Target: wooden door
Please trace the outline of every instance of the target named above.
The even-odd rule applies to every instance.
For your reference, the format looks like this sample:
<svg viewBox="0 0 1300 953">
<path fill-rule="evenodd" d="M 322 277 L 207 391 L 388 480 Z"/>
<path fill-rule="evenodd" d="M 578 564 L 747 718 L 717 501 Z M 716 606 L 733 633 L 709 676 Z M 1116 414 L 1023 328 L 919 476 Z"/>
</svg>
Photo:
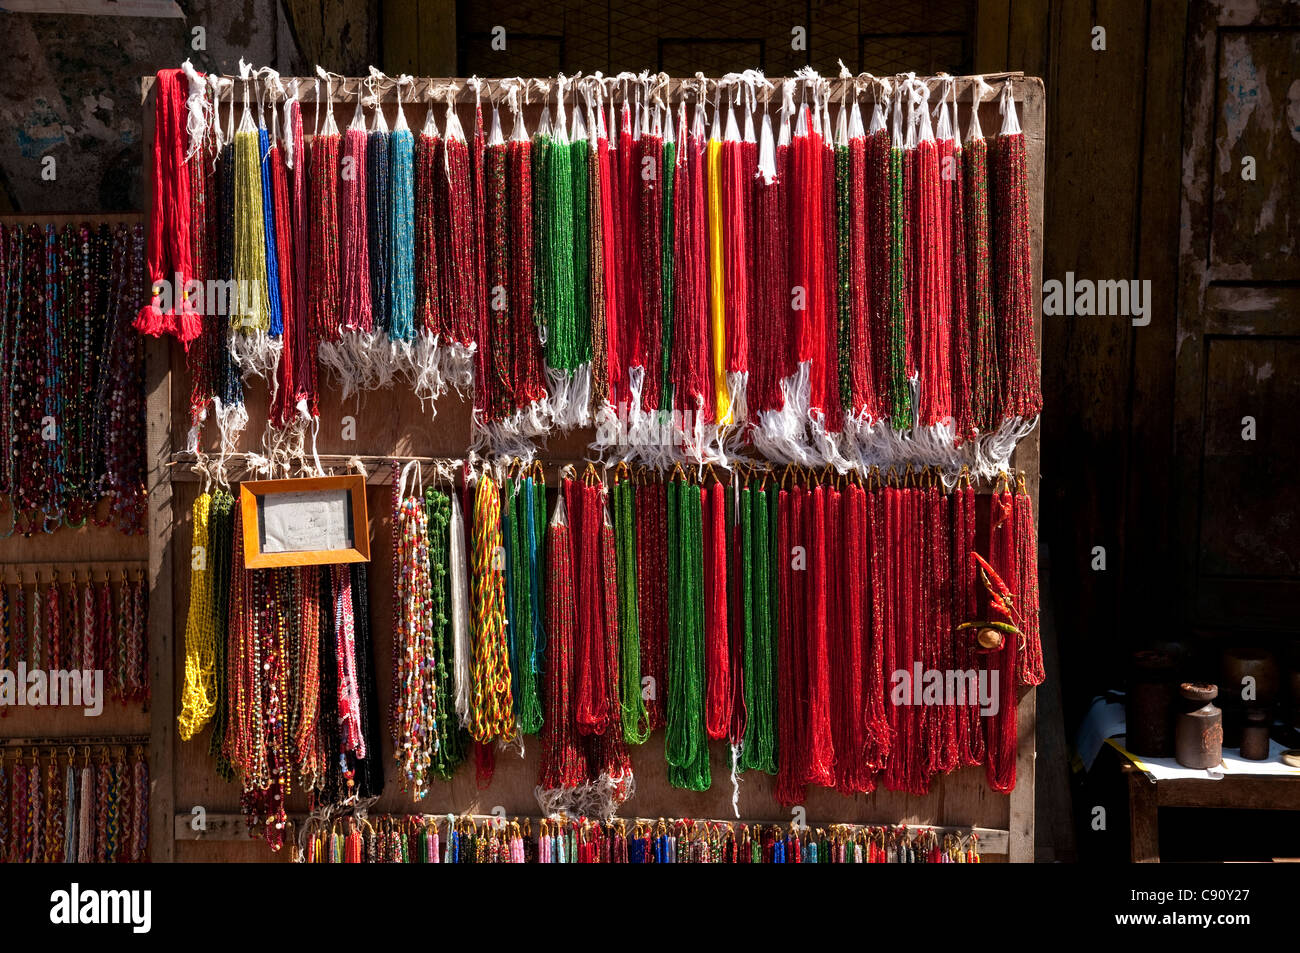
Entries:
<svg viewBox="0 0 1300 953">
<path fill-rule="evenodd" d="M 1300 446 L 1297 427 L 1300 393 L 1300 3 L 1286 0 L 1222 0 L 1192 4 L 1189 22 L 1184 114 L 1175 417 L 1178 556 L 1183 585 L 1178 617 L 1194 629 L 1218 630 L 1236 642 L 1266 631 L 1295 630 L 1300 590 Z"/>
</svg>

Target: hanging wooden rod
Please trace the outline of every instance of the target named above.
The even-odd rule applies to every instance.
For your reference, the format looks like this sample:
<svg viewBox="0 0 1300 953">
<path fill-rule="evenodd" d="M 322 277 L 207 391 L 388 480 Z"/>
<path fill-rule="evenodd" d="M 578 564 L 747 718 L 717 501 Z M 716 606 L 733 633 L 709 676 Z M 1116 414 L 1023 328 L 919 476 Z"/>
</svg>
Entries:
<svg viewBox="0 0 1300 953">
<path fill-rule="evenodd" d="M 150 741 L 150 735 L 134 735 L 115 735 L 48 737 L 8 738 L 0 739 L 0 748 L 10 749 L 15 748 L 65 748 L 71 746 L 79 747 L 144 745 Z"/>
<path fill-rule="evenodd" d="M 950 79 L 955 79 L 957 100 L 968 105 L 971 100 L 971 90 L 982 78 L 991 88 L 981 95 L 981 102 L 995 101 L 1002 83 L 1012 83 L 1014 100 L 1023 102 L 1026 86 L 1022 70 L 976 75 L 918 77 L 934 94 Z M 457 86 L 455 97 L 457 104 L 473 104 L 476 98 L 475 88 L 467 78 L 417 77 L 403 88 L 402 98 L 405 104 L 426 103 L 445 104 L 447 87 Z M 279 77 L 286 91 L 270 90 L 265 77 L 254 76 L 249 80 L 250 104 L 255 105 L 259 95 L 263 102 L 283 102 L 291 85 L 297 82 L 299 103 L 315 103 L 326 82 L 317 76 Z M 373 91 L 367 86 L 370 76 L 335 77 L 332 101 L 338 103 L 355 103 L 359 98 L 373 96 L 381 102 L 397 103 L 396 76 L 378 80 Z M 848 84 L 859 83 L 864 93 L 883 78 L 891 82 L 907 78 L 907 74 L 871 77 L 862 74 L 851 77 L 824 76 L 820 79 L 830 86 L 832 102 L 836 102 Z M 666 80 L 666 98 L 671 101 L 682 99 L 691 104 L 699 99 L 700 80 L 693 77 L 673 77 Z M 556 76 L 524 78 L 529 87 L 529 102 L 540 107 L 544 101 L 552 101 L 556 91 Z M 502 100 L 515 78 L 480 78 L 481 99 L 485 102 Z M 758 90 L 759 103 L 780 102 L 782 84 L 788 79 L 802 80 L 796 77 L 765 77 L 772 87 Z M 231 84 L 222 92 L 222 102 L 242 102 L 243 80 L 238 76 L 220 76 Z M 601 78 L 618 90 L 612 97 L 615 102 L 622 102 L 622 85 L 612 77 Z M 142 101 L 155 83 L 155 76 L 141 77 Z M 566 102 L 573 102 L 577 93 L 566 77 Z M 722 77 L 704 77 L 710 95 Z M 544 94 L 531 79 L 539 79 L 551 88 Z M 626 86 L 630 90 L 639 85 L 639 79 L 629 79 Z M 578 77 L 578 83 L 590 77 L 583 74 Z"/>
<path fill-rule="evenodd" d="M 104 573 L 108 573 L 113 581 L 117 581 L 120 572 L 139 573 L 147 566 L 147 559 L 125 560 L 73 560 L 21 562 L 0 565 L 0 584 L 7 584 L 11 581 L 9 569 L 15 570 L 18 581 L 31 582 L 38 573 L 43 582 L 50 581 L 57 572 L 62 581 L 70 581 L 72 573 L 76 573 L 78 577 L 90 576 L 93 581 L 100 581 Z"/>
</svg>

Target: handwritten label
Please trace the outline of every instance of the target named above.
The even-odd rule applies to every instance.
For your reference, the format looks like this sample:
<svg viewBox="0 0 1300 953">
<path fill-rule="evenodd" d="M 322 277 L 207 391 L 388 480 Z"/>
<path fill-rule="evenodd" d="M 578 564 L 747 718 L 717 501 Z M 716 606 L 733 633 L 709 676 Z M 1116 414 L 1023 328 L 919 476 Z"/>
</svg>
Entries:
<svg viewBox="0 0 1300 953">
<path fill-rule="evenodd" d="M 353 545 L 350 523 L 350 494 L 345 490 L 323 490 L 271 494 L 259 499 L 262 508 L 261 529 L 261 552 L 267 554 L 348 549 Z"/>
</svg>

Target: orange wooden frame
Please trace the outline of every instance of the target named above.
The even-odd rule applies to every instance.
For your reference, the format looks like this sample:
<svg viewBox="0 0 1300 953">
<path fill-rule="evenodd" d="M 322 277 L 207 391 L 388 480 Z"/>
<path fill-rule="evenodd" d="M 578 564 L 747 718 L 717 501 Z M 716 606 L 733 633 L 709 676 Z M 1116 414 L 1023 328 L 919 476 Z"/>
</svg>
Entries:
<svg viewBox="0 0 1300 953">
<path fill-rule="evenodd" d="M 240 490 L 245 564 L 248 569 L 369 562 L 370 552 L 365 477 L 354 474 L 341 476 L 253 481 L 242 482 Z M 353 532 L 353 547 L 343 549 L 302 551 L 266 554 L 261 551 L 258 498 L 283 493 L 316 491 L 346 490 L 350 496 Z"/>
</svg>

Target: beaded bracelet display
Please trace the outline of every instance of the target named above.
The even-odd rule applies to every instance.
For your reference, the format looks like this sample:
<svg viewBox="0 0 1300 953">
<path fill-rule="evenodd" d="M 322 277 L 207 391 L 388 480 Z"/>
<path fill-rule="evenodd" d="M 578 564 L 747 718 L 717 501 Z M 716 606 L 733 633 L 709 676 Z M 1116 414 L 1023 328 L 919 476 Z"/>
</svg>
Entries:
<svg viewBox="0 0 1300 953">
<path fill-rule="evenodd" d="M 679 819 L 644 819 L 599 821 L 553 817 L 537 819 L 537 834 L 533 835 L 533 819 L 411 815 L 365 815 L 324 820 L 311 817 L 298 834 L 294 860 L 303 863 L 670 863 L 747 864 L 819 863 L 844 864 L 881 863 L 980 863 L 979 837 L 973 832 L 865 825 L 835 824 L 817 828 Z"/>
<path fill-rule="evenodd" d="M 106 743 L 60 747 L 0 748 L 0 859 L 12 863 L 131 863 L 148 861 L 149 788 L 147 763 L 143 747 Z"/>
</svg>

